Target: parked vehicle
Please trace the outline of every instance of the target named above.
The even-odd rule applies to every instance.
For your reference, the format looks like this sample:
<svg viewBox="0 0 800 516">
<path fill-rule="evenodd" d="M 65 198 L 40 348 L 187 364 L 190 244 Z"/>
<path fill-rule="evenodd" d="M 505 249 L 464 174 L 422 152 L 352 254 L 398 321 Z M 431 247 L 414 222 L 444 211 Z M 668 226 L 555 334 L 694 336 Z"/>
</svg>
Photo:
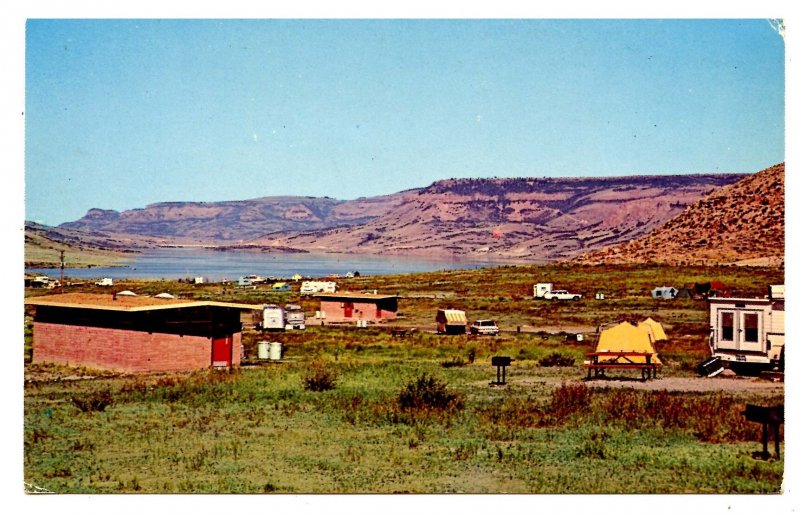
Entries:
<svg viewBox="0 0 800 516">
<path fill-rule="evenodd" d="M 249 275 L 244 277 L 245 280 L 247 280 L 253 285 L 267 282 L 267 279 L 257 275 Z"/>
<path fill-rule="evenodd" d="M 495 336 L 499 334 L 499 329 L 496 324 L 494 320 L 475 320 L 470 327 L 471 334 L 476 335 L 490 335 Z"/>
<path fill-rule="evenodd" d="M 284 328 L 287 330 L 301 330 L 305 329 L 305 314 L 300 305 L 294 304 L 287 304 L 284 308 L 285 324 Z"/>
<path fill-rule="evenodd" d="M 773 285 L 767 298 L 709 298 L 710 345 L 712 358 L 719 358 L 726 369 L 740 365 L 750 364 L 755 367 L 776 369 L 783 372 L 785 333 L 784 327 L 785 309 L 785 289 L 783 285 Z"/>
<path fill-rule="evenodd" d="M 577 301 L 583 297 L 579 294 L 575 294 L 571 293 L 566 290 L 552 290 L 544 294 L 543 298 L 547 300 L 573 300 Z"/>
<path fill-rule="evenodd" d="M 102 278 L 102 279 L 96 282 L 95 283 L 96 286 L 113 286 L 113 279 L 111 278 Z"/>
</svg>

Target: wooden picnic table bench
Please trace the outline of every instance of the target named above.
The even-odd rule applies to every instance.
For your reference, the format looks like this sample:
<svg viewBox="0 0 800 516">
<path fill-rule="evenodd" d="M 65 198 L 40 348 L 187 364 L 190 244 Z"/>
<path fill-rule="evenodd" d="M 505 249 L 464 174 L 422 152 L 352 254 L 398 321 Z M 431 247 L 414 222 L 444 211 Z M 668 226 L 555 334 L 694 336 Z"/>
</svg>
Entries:
<svg viewBox="0 0 800 516">
<path fill-rule="evenodd" d="M 641 371 L 643 381 L 652 378 L 656 378 L 657 369 L 662 364 L 651 361 L 654 353 L 644 352 L 610 351 L 600 351 L 585 354 L 589 359 L 583 364 L 587 369 L 587 379 L 591 379 L 593 370 L 595 378 L 602 377 L 606 377 L 606 369 L 637 369 Z M 646 362 L 637 362 L 631 359 L 644 357 Z"/>
</svg>

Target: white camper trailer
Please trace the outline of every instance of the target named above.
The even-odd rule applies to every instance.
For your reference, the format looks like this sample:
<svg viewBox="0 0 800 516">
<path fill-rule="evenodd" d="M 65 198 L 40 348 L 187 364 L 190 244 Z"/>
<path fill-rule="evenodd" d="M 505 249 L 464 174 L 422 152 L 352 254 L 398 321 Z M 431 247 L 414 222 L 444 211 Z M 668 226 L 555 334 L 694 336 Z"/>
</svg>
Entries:
<svg viewBox="0 0 800 516">
<path fill-rule="evenodd" d="M 287 304 L 284 309 L 285 325 L 285 330 L 293 330 L 291 329 L 301 330 L 305 329 L 305 313 L 300 305 L 292 304 Z"/>
<path fill-rule="evenodd" d="M 740 364 L 752 364 L 768 368 L 783 369 L 784 346 L 784 286 L 770 286 L 770 296 L 763 298 L 708 298 L 711 330 L 710 345 L 713 357 L 719 358 L 725 366 Z"/>
<path fill-rule="evenodd" d="M 553 290 L 553 283 L 538 283 L 534 285 L 534 298 L 543 298 L 545 295 Z"/>
<path fill-rule="evenodd" d="M 300 293 L 302 295 L 311 295 L 317 293 L 335 293 L 336 289 L 336 282 L 330 281 L 305 281 L 301 284 Z"/>
<path fill-rule="evenodd" d="M 273 304 L 266 304 L 263 309 L 263 317 L 261 325 L 261 328 L 268 331 L 285 330 L 285 317 L 284 310 L 280 307 Z"/>
</svg>

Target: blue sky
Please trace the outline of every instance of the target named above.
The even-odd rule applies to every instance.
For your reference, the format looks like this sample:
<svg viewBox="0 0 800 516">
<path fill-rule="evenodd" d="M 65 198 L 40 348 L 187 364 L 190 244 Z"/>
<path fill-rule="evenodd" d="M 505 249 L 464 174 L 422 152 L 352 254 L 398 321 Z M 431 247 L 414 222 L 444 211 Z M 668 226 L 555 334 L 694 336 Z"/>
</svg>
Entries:
<svg viewBox="0 0 800 516">
<path fill-rule="evenodd" d="M 69 20 L 30 19 L 25 34 L 25 218 L 53 225 L 79 218 L 90 208 L 131 209 L 162 201 L 222 201 L 277 195 L 327 196 L 345 199 L 391 193 L 451 177 L 590 176 L 646 174 L 754 172 L 784 160 L 784 41 L 764 20 Z"/>
</svg>

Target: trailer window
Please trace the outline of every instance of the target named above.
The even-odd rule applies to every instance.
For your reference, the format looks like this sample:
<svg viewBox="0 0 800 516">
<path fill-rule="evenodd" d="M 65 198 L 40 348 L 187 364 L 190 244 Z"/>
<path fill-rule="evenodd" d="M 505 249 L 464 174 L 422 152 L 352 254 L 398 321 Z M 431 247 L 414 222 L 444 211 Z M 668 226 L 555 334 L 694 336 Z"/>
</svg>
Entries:
<svg viewBox="0 0 800 516">
<path fill-rule="evenodd" d="M 758 337 L 759 333 L 758 328 L 758 314 L 744 314 L 744 340 L 747 342 L 758 342 Z"/>
<path fill-rule="evenodd" d="M 733 341 L 733 323 L 734 319 L 733 317 L 733 313 L 727 312 L 721 313 L 721 332 L 722 330 L 721 340 L 726 341 Z"/>
</svg>

